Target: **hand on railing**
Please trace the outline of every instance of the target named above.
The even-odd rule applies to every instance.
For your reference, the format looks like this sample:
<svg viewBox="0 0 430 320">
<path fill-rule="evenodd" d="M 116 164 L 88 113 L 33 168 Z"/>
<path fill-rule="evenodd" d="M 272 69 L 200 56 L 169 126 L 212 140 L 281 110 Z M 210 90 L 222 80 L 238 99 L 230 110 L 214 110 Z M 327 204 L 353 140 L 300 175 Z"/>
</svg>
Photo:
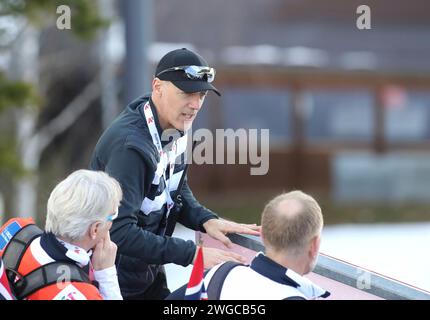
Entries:
<svg viewBox="0 0 430 320">
<path fill-rule="evenodd" d="M 212 268 L 214 266 L 223 262 L 230 261 L 238 262 L 244 264 L 247 262 L 246 258 L 240 255 L 233 252 L 230 252 L 215 248 L 203 247 L 204 267 L 206 269 Z M 197 247 L 196 254 L 193 260 L 193 264 L 194 263 L 197 253 L 199 247 Z"/>
<path fill-rule="evenodd" d="M 232 243 L 230 239 L 225 234 L 232 233 L 238 233 L 259 236 L 262 227 L 255 224 L 240 224 L 222 219 L 210 219 L 203 224 L 207 234 L 214 239 L 221 241 L 227 248 L 232 248 Z"/>
</svg>

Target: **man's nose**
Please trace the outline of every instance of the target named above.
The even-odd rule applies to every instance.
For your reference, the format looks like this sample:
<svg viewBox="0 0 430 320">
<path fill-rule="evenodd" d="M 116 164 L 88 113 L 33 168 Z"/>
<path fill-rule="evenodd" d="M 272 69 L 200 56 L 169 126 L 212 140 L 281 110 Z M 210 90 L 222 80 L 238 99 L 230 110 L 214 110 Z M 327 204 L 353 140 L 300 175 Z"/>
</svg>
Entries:
<svg viewBox="0 0 430 320">
<path fill-rule="evenodd" d="M 190 100 L 189 105 L 193 110 L 199 111 L 201 107 L 202 103 L 202 100 L 199 93 L 193 93 L 193 94 Z"/>
</svg>

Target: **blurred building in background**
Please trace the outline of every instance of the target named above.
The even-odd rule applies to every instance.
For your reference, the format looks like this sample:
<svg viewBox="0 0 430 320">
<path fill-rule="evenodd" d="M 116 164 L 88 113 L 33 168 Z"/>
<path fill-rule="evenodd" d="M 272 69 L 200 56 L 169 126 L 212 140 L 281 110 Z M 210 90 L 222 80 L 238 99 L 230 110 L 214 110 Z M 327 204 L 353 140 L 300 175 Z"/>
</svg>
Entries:
<svg viewBox="0 0 430 320">
<path fill-rule="evenodd" d="M 429 168 L 430 124 L 430 63 L 428 59 L 430 51 L 430 34 L 429 5 L 422 1 L 405 4 L 382 1 L 370 5 L 372 14 L 372 30 L 358 30 L 355 24 L 357 16 L 355 10 L 361 2 L 353 1 L 314 2 L 310 1 L 238 1 L 205 5 L 185 23 L 181 22 L 189 7 L 198 7 L 198 1 L 186 1 L 174 9 L 171 4 L 159 5 L 160 17 L 157 21 L 158 39 L 162 41 L 190 41 L 204 53 L 211 57 L 211 61 L 217 68 L 217 84 L 224 94 L 221 99 L 212 99 L 213 106 L 205 108 L 198 120 L 198 125 L 215 128 L 270 128 L 271 153 L 269 174 L 261 177 L 249 176 L 249 168 L 242 166 L 202 166 L 194 170 L 193 182 L 200 177 L 201 184 L 211 191 L 239 189 L 298 188 L 322 192 L 339 201 L 354 200 L 390 201 L 405 200 L 430 201 L 430 172 Z M 199 27 L 187 30 L 188 23 Z"/>
<path fill-rule="evenodd" d="M 51 186 L 73 169 L 87 166 L 91 152 L 103 128 L 102 110 L 110 110 L 106 119 L 110 119 L 129 102 L 130 61 L 137 61 L 136 72 L 151 75 L 159 58 L 168 51 L 180 47 L 187 47 L 201 53 L 217 71 L 215 83 L 223 94 L 221 98 L 209 95 L 192 128 L 270 129 L 270 167 L 267 175 L 253 177 L 249 174 L 251 165 L 193 165 L 189 173 L 190 184 L 201 202 L 227 216 L 235 214 L 236 219 L 247 221 L 257 218 L 265 202 L 283 190 L 300 189 L 317 195 L 326 202 L 328 222 L 427 219 L 430 201 L 430 3 L 424 0 L 396 1 L 383 0 L 368 3 L 371 10 L 371 30 L 359 30 L 356 26 L 357 8 L 363 2 L 352 0 L 315 1 L 305 0 L 218 0 L 147 1 L 145 7 L 140 0 L 111 1 L 112 14 L 117 18 L 100 40 L 83 44 L 63 37 L 60 31 L 52 28 L 41 33 L 45 51 L 54 49 L 62 40 L 77 62 L 71 70 L 78 78 L 86 75 L 88 79 L 99 69 L 108 73 L 105 90 L 100 91 L 100 97 L 70 129 L 56 139 L 42 156 L 39 187 L 39 211 L 43 210 Z M 63 90 L 80 84 L 67 77 L 59 77 L 46 94 L 46 106 L 38 121 L 39 126 L 62 107 L 53 100 Z M 130 57 L 130 43 L 139 47 L 144 56 Z M 114 93 L 115 104 L 107 109 L 105 105 L 113 100 L 106 93 Z M 143 23 L 131 23 L 125 20 L 141 16 Z M 148 88 L 148 82 L 141 81 L 142 95 Z M 108 54 L 100 64 L 100 52 Z M 114 66 L 114 70 L 106 71 L 106 66 Z M 375 214 L 368 210 L 376 205 Z M 63 68 L 60 58 L 57 70 Z M 129 17 L 133 7 L 136 15 Z"/>
<path fill-rule="evenodd" d="M 401 2 L 381 1 L 370 4 L 372 30 L 358 30 L 356 25 L 358 1 L 239 1 L 199 5 L 198 1 L 187 0 L 177 7 L 162 2 L 157 5 L 157 40 L 164 42 L 190 42 L 206 55 L 217 68 L 217 84 L 224 94 L 221 99 L 213 98 L 197 120 L 197 126 L 216 128 L 270 128 L 270 170 L 266 176 L 249 176 L 249 166 L 239 165 L 195 166 L 191 171 L 191 182 L 195 191 L 227 195 L 239 190 L 256 197 L 268 190 L 275 192 L 297 188 L 318 193 L 336 203 L 375 204 L 428 203 L 430 199 L 430 77 L 430 5 L 424 1 Z M 191 7 L 198 8 L 198 14 L 191 15 L 183 22 Z M 189 29 L 189 23 L 197 27 Z"/>
</svg>

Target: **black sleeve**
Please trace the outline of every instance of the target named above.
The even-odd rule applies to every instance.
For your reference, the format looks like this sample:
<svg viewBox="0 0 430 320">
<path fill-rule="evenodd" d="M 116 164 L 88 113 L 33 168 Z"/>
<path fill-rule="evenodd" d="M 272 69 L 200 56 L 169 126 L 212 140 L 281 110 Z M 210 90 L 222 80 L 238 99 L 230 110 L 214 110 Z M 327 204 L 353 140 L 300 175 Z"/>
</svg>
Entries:
<svg viewBox="0 0 430 320">
<path fill-rule="evenodd" d="M 196 247 L 192 241 L 187 241 L 178 238 L 159 236 L 138 226 L 137 219 L 144 196 L 149 179 L 152 179 L 151 170 L 151 165 L 148 160 L 144 158 L 142 154 L 133 149 L 123 146 L 114 152 L 112 152 L 105 169 L 106 172 L 117 180 L 121 185 L 123 193 L 123 199 L 120 206 L 118 218 L 114 220 L 111 230 L 112 241 L 116 243 L 118 247 L 118 253 L 145 260 L 146 263 L 153 264 L 158 264 L 173 263 L 185 266 L 189 265 L 194 258 Z"/>
<path fill-rule="evenodd" d="M 181 190 L 181 194 L 183 201 L 183 207 L 179 216 L 178 221 L 190 229 L 197 230 L 202 232 L 206 232 L 202 224 L 211 219 L 218 219 L 218 217 L 215 213 L 201 205 L 195 198 L 185 178 L 185 181 L 183 185 Z"/>
</svg>

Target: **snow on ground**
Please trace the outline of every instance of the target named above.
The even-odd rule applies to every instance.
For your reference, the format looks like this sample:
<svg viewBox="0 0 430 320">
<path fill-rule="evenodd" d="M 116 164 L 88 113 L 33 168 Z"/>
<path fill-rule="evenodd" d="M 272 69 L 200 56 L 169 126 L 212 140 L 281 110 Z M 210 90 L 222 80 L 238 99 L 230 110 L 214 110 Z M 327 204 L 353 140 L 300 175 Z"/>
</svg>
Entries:
<svg viewBox="0 0 430 320">
<path fill-rule="evenodd" d="M 350 225 L 328 226 L 324 228 L 321 248 L 321 252 L 382 274 L 423 289 L 430 291 L 430 223 L 409 223 L 405 224 L 382 224 L 360 225 Z"/>
<path fill-rule="evenodd" d="M 328 226 L 324 227 L 321 252 L 334 257 L 407 283 L 430 291 L 430 223 L 383 224 L 359 224 Z M 169 288 L 173 290 L 188 282 L 192 266 L 183 267 L 168 263 L 166 267 Z M 182 226 L 177 226 L 174 236 L 194 240 L 194 232 Z"/>
</svg>

